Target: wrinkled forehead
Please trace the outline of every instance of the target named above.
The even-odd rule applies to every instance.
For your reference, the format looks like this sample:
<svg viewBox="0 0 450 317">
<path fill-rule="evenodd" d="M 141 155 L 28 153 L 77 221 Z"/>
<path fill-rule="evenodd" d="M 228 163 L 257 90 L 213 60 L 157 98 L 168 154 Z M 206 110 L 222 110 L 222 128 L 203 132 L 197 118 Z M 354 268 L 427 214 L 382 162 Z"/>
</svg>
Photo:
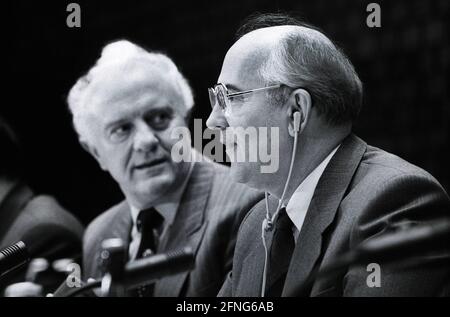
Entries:
<svg viewBox="0 0 450 317">
<path fill-rule="evenodd" d="M 175 110 L 183 111 L 183 105 L 181 96 L 170 79 L 168 74 L 162 71 L 159 67 L 150 65 L 114 65 L 100 68 L 93 75 L 93 79 L 88 88 L 84 100 L 86 111 L 92 114 L 98 114 L 103 115 L 107 112 L 120 108 L 124 111 L 130 110 L 131 111 L 138 107 L 155 105 L 164 101 L 167 105 L 176 108 L 180 108 Z"/>
</svg>

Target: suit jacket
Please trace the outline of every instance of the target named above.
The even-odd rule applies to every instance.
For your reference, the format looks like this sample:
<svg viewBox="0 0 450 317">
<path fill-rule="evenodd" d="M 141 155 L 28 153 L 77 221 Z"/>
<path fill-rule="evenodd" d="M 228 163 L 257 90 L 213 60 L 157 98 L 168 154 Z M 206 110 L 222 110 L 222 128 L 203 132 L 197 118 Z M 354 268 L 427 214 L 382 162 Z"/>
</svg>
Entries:
<svg viewBox="0 0 450 317">
<path fill-rule="evenodd" d="M 381 287 L 369 287 L 366 281 L 371 272 L 366 271 L 368 263 L 361 266 L 348 266 L 331 276 L 315 279 L 311 277 L 313 272 L 335 261 L 362 242 L 403 226 L 418 224 L 444 216 L 449 217 L 450 203 L 448 195 L 435 179 L 425 171 L 389 153 L 368 145 L 357 137 L 351 134 L 344 141 L 327 166 L 318 183 L 295 247 L 289 266 L 284 284 L 275 278 L 272 284 L 268 286 L 269 291 L 281 283 L 283 296 L 436 296 L 449 278 L 449 268 L 440 264 L 439 260 L 448 260 L 450 252 L 448 242 L 444 251 L 424 256 L 419 260 L 428 261 L 429 266 L 420 265 L 405 269 L 397 269 L 393 266 L 381 264 Z M 260 201 L 248 214 L 240 228 L 235 252 L 232 272 L 228 277 L 220 292 L 219 296 L 260 296 L 264 261 L 264 251 L 261 239 L 261 224 L 265 215 L 264 201 Z M 267 246 L 271 245 L 273 231 L 267 233 Z M 271 200 L 272 210 L 275 204 Z"/>
<path fill-rule="evenodd" d="M 84 228 L 76 218 L 59 205 L 55 199 L 49 196 L 43 195 L 35 195 L 30 188 L 22 183 L 17 183 L 0 203 L 0 249 L 4 248 L 21 240 L 25 241 L 31 257 L 43 257 L 51 261 L 62 258 L 71 258 L 78 259 L 81 255 L 81 249 L 82 237 Z M 2 278 L 0 288 L 12 282 L 22 281 L 24 277 L 24 270 L 18 270 Z"/>
<path fill-rule="evenodd" d="M 189 245 L 195 253 L 195 268 L 191 271 L 160 279 L 155 285 L 154 296 L 216 296 L 227 274 L 231 269 L 232 260 L 237 231 L 240 223 L 248 211 L 262 196 L 259 192 L 249 189 L 243 185 L 233 183 L 229 177 L 227 167 L 207 161 L 195 163 L 193 170 L 181 199 L 173 224 L 169 227 L 164 239 L 159 243 L 158 252 L 162 253 Z M 120 238 L 129 246 L 132 223 L 129 205 L 125 200 L 102 214 L 88 226 L 84 239 L 84 276 L 96 278 L 101 276 L 99 264 L 99 253 L 102 241 L 109 238 Z"/>
</svg>

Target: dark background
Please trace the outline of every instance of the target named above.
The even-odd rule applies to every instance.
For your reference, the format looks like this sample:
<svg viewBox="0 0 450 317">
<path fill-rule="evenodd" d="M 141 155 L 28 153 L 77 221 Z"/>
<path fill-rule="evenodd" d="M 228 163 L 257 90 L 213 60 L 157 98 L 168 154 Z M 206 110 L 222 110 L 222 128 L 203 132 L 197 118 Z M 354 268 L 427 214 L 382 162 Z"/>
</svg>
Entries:
<svg viewBox="0 0 450 317">
<path fill-rule="evenodd" d="M 196 98 L 194 117 L 206 119 L 210 110 L 206 88 L 216 83 L 224 55 L 233 42 L 235 32 L 243 18 L 254 12 L 296 11 L 308 22 L 321 28 L 344 49 L 354 64 L 365 86 L 364 106 L 354 131 L 367 142 L 396 154 L 432 173 L 448 191 L 450 186 L 448 142 L 449 138 L 449 125 L 448 78 L 450 56 L 448 27 L 450 0 L 417 0 L 375 1 L 381 5 L 381 28 L 368 28 L 366 22 L 368 1 L 332 1 L 328 0 L 288 1 L 261 0 L 217 1 L 123 1 L 119 3 L 108 1 L 20 1 L 2 2 L 2 23 L 6 36 L 2 51 L 7 54 L 3 67 L 7 72 L 3 82 L 4 94 L 0 112 L 16 129 L 26 151 L 26 167 L 30 182 L 36 191 L 54 195 L 62 204 L 86 223 L 103 210 L 122 199 L 119 189 L 107 174 L 101 171 L 94 160 L 81 149 L 71 126 L 71 119 L 65 105 L 65 96 L 78 77 L 88 70 L 98 57 L 102 46 L 115 39 L 126 38 L 148 48 L 162 51 L 171 56 L 192 85 Z M 66 23 L 66 6 L 71 2 L 81 4 L 81 28 L 67 28 Z"/>
</svg>

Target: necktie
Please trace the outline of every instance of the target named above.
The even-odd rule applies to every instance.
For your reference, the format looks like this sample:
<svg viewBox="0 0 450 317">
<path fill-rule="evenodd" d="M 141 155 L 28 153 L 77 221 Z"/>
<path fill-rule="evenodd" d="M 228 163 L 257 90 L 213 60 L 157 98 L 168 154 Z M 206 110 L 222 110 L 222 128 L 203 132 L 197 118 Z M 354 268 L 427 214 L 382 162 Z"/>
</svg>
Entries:
<svg viewBox="0 0 450 317">
<path fill-rule="evenodd" d="M 143 258 L 151 255 L 157 252 L 158 244 L 158 240 L 163 221 L 162 216 L 153 208 L 148 208 L 150 209 L 143 210 L 139 213 L 136 224 L 137 229 L 141 234 L 141 241 L 138 250 L 136 258 L 137 259 Z M 148 284 L 150 285 L 141 286 L 136 289 L 136 296 L 141 297 L 149 297 L 153 295 L 154 284 Z"/>
<path fill-rule="evenodd" d="M 276 221 L 270 254 L 269 261 L 267 284 L 266 295 L 270 297 L 277 297 L 281 296 L 282 291 L 285 281 L 291 258 L 295 247 L 295 243 L 292 228 L 293 230 L 293 224 L 286 212 L 286 208 L 282 208 L 280 211 Z"/>
</svg>

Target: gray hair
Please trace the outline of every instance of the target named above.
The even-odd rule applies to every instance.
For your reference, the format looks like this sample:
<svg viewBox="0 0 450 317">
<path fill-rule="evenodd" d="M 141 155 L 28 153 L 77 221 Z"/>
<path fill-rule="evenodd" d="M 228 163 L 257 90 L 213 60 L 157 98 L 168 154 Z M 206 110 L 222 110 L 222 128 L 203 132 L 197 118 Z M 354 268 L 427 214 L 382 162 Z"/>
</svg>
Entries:
<svg viewBox="0 0 450 317">
<path fill-rule="evenodd" d="M 363 89 L 361 81 L 352 64 L 342 51 L 318 29 L 286 14 L 275 13 L 257 14 L 250 17 L 238 31 L 237 36 L 241 37 L 248 33 L 259 29 L 276 26 L 286 26 L 288 30 L 270 52 L 268 57 L 259 70 L 259 74 L 266 83 L 280 83 L 292 88 L 303 87 L 311 94 L 313 104 L 319 114 L 323 116 L 329 124 L 338 125 L 354 121 L 357 117 L 362 104 Z M 278 102 L 286 100 L 288 90 L 282 90 L 284 94 L 271 93 L 271 102 Z"/>
<path fill-rule="evenodd" d="M 143 62 L 156 68 L 170 78 L 170 82 L 175 86 L 177 92 L 179 92 L 181 100 L 187 112 L 193 107 L 194 103 L 193 92 L 188 82 L 171 59 L 162 53 L 150 52 L 137 45 L 126 40 L 120 40 L 109 44 L 104 47 L 100 57 L 92 68 L 83 76 L 79 78 L 68 94 L 67 101 L 70 111 L 73 117 L 73 124 L 80 138 L 86 138 L 87 126 L 85 119 L 85 114 L 89 111 L 89 107 L 87 98 L 90 85 L 99 74 L 103 73 L 112 67 L 118 69 L 125 73 L 130 70 L 130 64 L 137 62 Z"/>
</svg>

